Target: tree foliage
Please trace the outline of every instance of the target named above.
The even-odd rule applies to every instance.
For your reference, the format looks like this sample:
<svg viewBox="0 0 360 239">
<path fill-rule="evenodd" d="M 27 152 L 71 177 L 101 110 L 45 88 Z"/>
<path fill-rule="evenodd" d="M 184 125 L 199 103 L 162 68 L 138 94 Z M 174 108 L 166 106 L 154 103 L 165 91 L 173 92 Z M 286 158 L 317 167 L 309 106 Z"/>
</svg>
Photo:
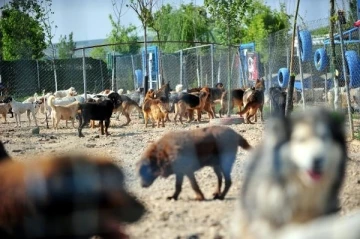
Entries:
<svg viewBox="0 0 360 239">
<path fill-rule="evenodd" d="M 0 21 L 0 26 L 2 38 L 1 40 L 2 44 L 2 55 L 4 60 L 32 59 L 38 59 L 43 57 L 43 51 L 46 47 L 43 30 L 37 21 L 27 14 L 14 9 L 10 9 L 3 12 L 3 17 Z"/>
<path fill-rule="evenodd" d="M 90 55 L 92 58 L 101 60 L 106 61 L 107 51 L 105 47 L 96 47 L 91 50 Z"/>
<path fill-rule="evenodd" d="M 31 59 L 38 59 L 43 57 L 43 51 L 46 47 L 44 30 L 40 22 L 40 20 L 44 13 L 44 10 L 36 0 L 14 0 L 2 6 L 2 17 L 0 20 L 0 27 L 1 37 L 0 41 L 2 42 L 1 49 L 2 56 L 4 60 Z"/>
<path fill-rule="evenodd" d="M 72 58 L 73 52 L 74 54 L 74 49 L 76 48 L 76 44 L 73 40 L 73 32 L 70 32 L 68 39 L 66 35 L 64 36 L 61 35 L 59 40 L 58 49 L 59 58 L 62 59 L 67 59 Z"/>
<path fill-rule="evenodd" d="M 109 19 L 111 23 L 112 27 L 112 29 L 107 39 L 108 43 L 124 43 L 135 42 L 139 41 L 138 35 L 137 35 L 135 26 L 131 24 L 127 27 L 120 24 L 114 21 L 113 17 L 109 14 Z M 122 54 L 137 54 L 140 48 L 140 45 L 136 43 L 131 43 L 133 44 L 126 44 L 116 45 L 114 48 L 115 51 Z"/>
<path fill-rule="evenodd" d="M 291 17 L 286 14 L 284 5 L 280 5 L 280 11 L 272 10 L 269 6 L 265 5 L 260 1 L 256 0 L 253 4 L 251 11 L 247 12 L 247 17 L 244 21 L 245 27 L 242 38 L 242 42 L 255 42 L 256 47 L 256 51 L 260 52 L 262 57 L 262 62 L 267 62 L 269 57 L 268 52 L 269 43 L 272 43 L 268 41 L 269 35 L 284 29 L 289 29 L 290 25 L 289 18 Z"/>
<path fill-rule="evenodd" d="M 207 9 L 211 15 L 211 18 L 214 20 L 217 34 L 221 43 L 226 44 L 230 43 L 231 44 L 239 43 L 241 36 L 242 26 L 247 12 L 252 10 L 252 0 L 204 0 L 204 4 Z"/>
<path fill-rule="evenodd" d="M 196 6 L 191 3 L 189 4 L 183 4 L 177 9 L 172 8 L 169 4 L 162 6 L 158 11 L 154 12 L 153 18 L 149 26 L 156 34 L 156 39 L 162 41 L 181 41 L 186 42 L 179 44 L 167 43 L 163 44 L 162 50 L 166 52 L 170 52 L 184 48 L 194 46 L 194 41 L 201 41 L 206 42 L 210 41 L 211 31 L 205 8 L 203 7 Z"/>
</svg>

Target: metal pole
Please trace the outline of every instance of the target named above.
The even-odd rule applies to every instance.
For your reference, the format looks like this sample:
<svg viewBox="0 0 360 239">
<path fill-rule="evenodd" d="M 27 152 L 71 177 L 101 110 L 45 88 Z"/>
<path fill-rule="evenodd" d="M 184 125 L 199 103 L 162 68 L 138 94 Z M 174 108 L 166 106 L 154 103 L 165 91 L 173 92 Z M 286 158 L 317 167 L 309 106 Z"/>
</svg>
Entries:
<svg viewBox="0 0 360 239">
<path fill-rule="evenodd" d="M 38 60 L 36 60 L 37 70 L 37 74 L 38 88 L 39 92 L 41 90 L 40 79 L 39 65 Z"/>
<path fill-rule="evenodd" d="M 351 139 L 353 139 L 354 135 L 354 130 L 351 112 L 350 97 L 350 93 L 348 83 L 349 82 L 348 79 L 346 67 L 346 62 L 344 48 L 343 35 L 342 37 L 343 31 L 342 26 L 340 20 L 340 18 L 339 17 L 337 22 L 338 22 L 340 41 L 341 51 L 342 59 L 343 73 L 345 81 L 347 103 L 347 108 L 349 120 L 349 124 L 351 136 Z"/>
<path fill-rule="evenodd" d="M 183 52 L 181 49 L 180 54 L 180 84 L 183 84 Z"/>
<path fill-rule="evenodd" d="M 102 60 L 99 60 L 100 64 L 101 78 L 101 88 L 102 86 L 101 90 L 104 90 L 104 79 L 102 65 Z"/>
<path fill-rule="evenodd" d="M 227 71 L 228 71 L 227 78 L 227 88 L 228 92 L 227 107 L 227 115 L 229 118 L 231 114 L 230 110 L 231 94 L 231 88 L 230 84 L 231 84 L 230 80 L 231 78 L 230 71 L 231 55 L 230 50 L 231 52 L 230 41 L 230 19 L 228 19 L 227 33 L 228 43 L 228 48 Z"/>
<path fill-rule="evenodd" d="M 297 43 L 298 43 L 297 50 L 299 65 L 299 69 L 301 78 L 301 82 L 302 92 L 301 90 L 302 98 L 302 102 L 303 110 L 305 111 L 306 104 L 305 103 L 304 85 L 303 78 L 304 78 L 303 74 L 301 58 L 300 44 L 299 37 Z M 297 36 L 299 36 L 299 27 L 297 27 Z"/>
<path fill-rule="evenodd" d="M 136 90 L 137 86 L 137 81 L 135 73 L 134 59 L 132 54 L 131 56 L 132 70 L 132 72 L 134 80 L 134 90 Z"/>
<path fill-rule="evenodd" d="M 210 47 L 211 53 L 211 84 L 213 88 L 214 86 L 214 46 L 212 43 Z"/>
<path fill-rule="evenodd" d="M 85 49 L 82 49 L 83 57 L 83 78 L 84 92 L 84 96 L 86 102 L 87 99 L 87 91 L 86 76 L 86 68 L 85 53 Z"/>
<path fill-rule="evenodd" d="M 112 84 L 111 86 L 113 92 L 115 89 L 115 51 L 113 51 L 112 54 Z"/>
</svg>

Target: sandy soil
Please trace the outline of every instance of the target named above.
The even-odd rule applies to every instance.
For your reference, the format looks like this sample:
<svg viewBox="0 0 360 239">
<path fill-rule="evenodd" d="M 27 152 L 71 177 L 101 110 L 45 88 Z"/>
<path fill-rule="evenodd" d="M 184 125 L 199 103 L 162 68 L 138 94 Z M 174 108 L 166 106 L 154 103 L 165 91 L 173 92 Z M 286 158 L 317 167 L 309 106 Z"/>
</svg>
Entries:
<svg viewBox="0 0 360 239">
<path fill-rule="evenodd" d="M 87 128 L 83 130 L 85 138 L 77 138 L 77 129 L 64 127 L 64 122 L 60 123 L 62 128 L 57 132 L 52 129 L 46 129 L 45 124 L 40 122 L 40 134 L 34 135 L 30 132 L 34 127 L 27 126 L 26 116 L 22 115 L 23 128 L 15 128 L 14 118 L 8 118 L 9 123 L 4 125 L 2 118 L 0 125 L 0 137 L 11 156 L 24 160 L 34 159 L 38 155 L 81 151 L 87 154 L 104 154 L 112 157 L 115 162 L 122 166 L 125 172 L 127 185 L 130 190 L 141 199 L 148 208 L 148 212 L 140 222 L 127 226 L 127 232 L 134 238 L 228 238 L 228 227 L 242 182 L 247 162 L 247 152 L 238 149 L 237 159 L 232 171 L 233 185 L 224 201 L 211 200 L 211 196 L 216 184 L 215 175 L 211 169 L 205 168 L 196 173 L 196 177 L 201 188 L 208 200 L 201 202 L 193 201 L 194 195 L 187 179 L 185 179 L 182 192 L 178 201 L 167 201 L 165 198 L 173 193 L 175 184 L 173 175 L 167 179 L 157 179 L 151 187 L 144 189 L 140 187 L 139 181 L 135 173 L 135 164 L 146 146 L 151 142 L 161 137 L 165 132 L 191 129 L 208 126 L 208 121 L 200 124 L 195 123 L 175 126 L 173 122 L 167 123 L 165 128 L 145 128 L 143 121 L 135 116 L 129 126 L 121 127 L 119 126 L 126 121 L 124 117 L 120 117 L 120 121 L 112 120 L 112 126 L 109 130 L 111 137 L 99 136 L 98 131 Z M 348 145 L 350 159 L 348 162 L 345 182 L 341 195 L 342 209 L 341 213 L 346 214 L 355 209 L 360 209 L 360 141 L 351 141 Z M 252 145 L 256 146 L 264 136 L 263 132 L 264 126 L 261 122 L 254 125 L 231 125 L 231 127 L 242 134 Z M 39 121 L 44 121 L 41 117 Z"/>
</svg>

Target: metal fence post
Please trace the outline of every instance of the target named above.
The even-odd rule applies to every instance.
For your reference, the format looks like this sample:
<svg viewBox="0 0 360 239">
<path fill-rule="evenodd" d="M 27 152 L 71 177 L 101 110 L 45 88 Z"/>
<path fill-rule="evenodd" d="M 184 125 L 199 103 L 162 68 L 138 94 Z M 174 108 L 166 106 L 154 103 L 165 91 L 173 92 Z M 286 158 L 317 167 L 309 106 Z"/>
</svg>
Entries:
<svg viewBox="0 0 360 239">
<path fill-rule="evenodd" d="M 210 47 L 211 51 L 211 84 L 213 88 L 214 86 L 214 46 L 212 43 Z"/>
<path fill-rule="evenodd" d="M 82 51 L 83 59 L 83 78 L 84 92 L 84 96 L 86 102 L 87 99 L 87 91 L 86 76 L 86 67 L 85 54 L 85 50 L 83 47 Z"/>
<path fill-rule="evenodd" d="M 340 17 L 339 17 L 337 22 L 338 22 L 339 33 L 341 50 L 342 59 L 343 73 L 345 82 L 347 103 L 347 111 L 349 119 L 349 123 L 351 138 L 352 140 L 354 137 L 354 130 L 352 117 L 351 113 L 350 92 L 348 84 L 348 79 L 346 67 L 346 62 L 344 48 L 343 35 L 342 37 L 343 32 L 342 27 L 340 20 Z"/>
<path fill-rule="evenodd" d="M 37 59 L 36 61 L 37 70 L 37 74 L 38 88 L 39 92 L 41 90 L 40 79 L 39 64 Z"/>
<path fill-rule="evenodd" d="M 180 84 L 183 84 L 183 52 L 184 51 L 180 50 Z"/>
<path fill-rule="evenodd" d="M 304 79 L 303 74 L 301 59 L 300 42 L 298 37 L 297 41 L 298 45 L 297 43 L 297 51 L 299 64 L 299 68 L 301 79 L 301 84 L 302 92 L 301 90 L 302 97 L 302 101 L 303 109 L 304 111 L 306 106 L 305 101 L 304 86 L 303 77 Z M 299 27 L 297 27 L 297 36 L 299 36 Z"/>
<path fill-rule="evenodd" d="M 135 68 L 133 55 L 131 55 L 131 59 L 132 69 L 132 73 L 134 80 L 134 90 L 136 90 L 137 83 L 137 79 L 135 73 Z"/>
<path fill-rule="evenodd" d="M 104 78 L 102 66 L 102 61 L 100 58 L 99 63 L 100 61 L 100 65 L 101 79 L 101 88 L 102 86 L 101 90 L 104 90 Z"/>
</svg>

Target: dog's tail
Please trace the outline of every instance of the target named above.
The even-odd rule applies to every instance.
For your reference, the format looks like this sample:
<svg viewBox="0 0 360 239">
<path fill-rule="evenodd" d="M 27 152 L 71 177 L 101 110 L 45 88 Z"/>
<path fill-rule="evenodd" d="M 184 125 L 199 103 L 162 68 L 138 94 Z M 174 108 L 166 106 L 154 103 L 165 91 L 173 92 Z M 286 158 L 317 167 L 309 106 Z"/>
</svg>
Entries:
<svg viewBox="0 0 360 239">
<path fill-rule="evenodd" d="M 249 150 L 253 148 L 251 146 L 246 139 L 239 134 L 237 135 L 239 136 L 238 139 L 239 137 L 238 141 L 238 145 L 242 148 L 246 150 Z"/>
<path fill-rule="evenodd" d="M 48 104 L 53 110 L 55 107 L 55 103 L 54 105 L 55 100 L 55 96 L 53 95 L 52 95 L 48 97 Z"/>
<path fill-rule="evenodd" d="M 248 112 L 255 103 L 256 105 L 256 102 L 249 102 L 245 105 L 244 109 L 243 109 L 238 113 L 241 115 L 242 115 Z"/>
</svg>

